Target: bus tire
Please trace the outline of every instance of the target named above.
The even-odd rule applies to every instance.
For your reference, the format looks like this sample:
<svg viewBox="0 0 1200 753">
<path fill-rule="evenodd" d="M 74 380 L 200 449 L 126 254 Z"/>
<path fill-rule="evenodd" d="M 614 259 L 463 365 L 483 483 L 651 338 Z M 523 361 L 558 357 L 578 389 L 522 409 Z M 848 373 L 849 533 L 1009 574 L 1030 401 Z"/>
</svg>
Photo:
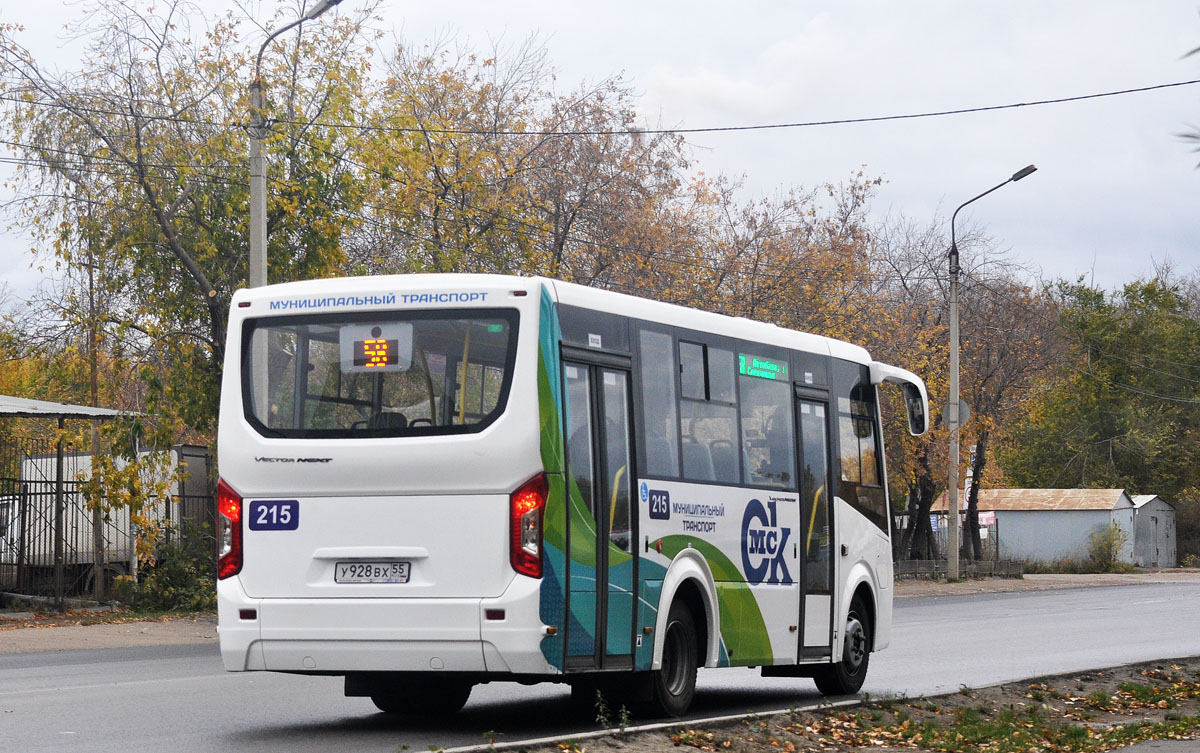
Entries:
<svg viewBox="0 0 1200 753">
<path fill-rule="evenodd" d="M 825 695 L 846 695 L 858 693 L 864 682 L 868 668 L 871 649 L 873 642 L 873 629 L 869 614 L 861 597 L 855 596 L 851 603 L 845 628 L 843 654 L 839 662 L 816 669 L 814 676 L 815 683 L 819 691 Z"/>
<path fill-rule="evenodd" d="M 383 690 L 378 690 L 370 695 L 371 700 L 380 711 L 394 715 L 429 715 L 440 716 L 453 714 L 463 708 L 467 701 L 474 685 L 468 681 L 432 677 L 417 683 L 406 683 Z"/>
<path fill-rule="evenodd" d="M 651 704 L 655 711 L 668 716 L 682 716 L 690 707 L 695 695 L 698 660 L 698 643 L 694 621 L 691 612 L 683 602 L 675 601 L 669 613 L 664 638 L 661 669 L 651 672 Z"/>
</svg>

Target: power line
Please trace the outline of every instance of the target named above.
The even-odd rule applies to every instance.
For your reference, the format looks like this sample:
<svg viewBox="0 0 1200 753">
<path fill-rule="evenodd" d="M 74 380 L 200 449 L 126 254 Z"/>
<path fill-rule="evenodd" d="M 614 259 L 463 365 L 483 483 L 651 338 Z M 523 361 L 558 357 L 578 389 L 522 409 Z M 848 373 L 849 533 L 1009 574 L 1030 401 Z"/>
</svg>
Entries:
<svg viewBox="0 0 1200 753">
<path fill-rule="evenodd" d="M 1196 79 L 1127 89 L 1064 97 L 1006 104 L 904 114 L 755 125 L 664 129 L 635 129 L 555 131 L 521 131 L 474 129 L 430 129 L 407 127 L 360 126 L 359 128 L 401 132 L 421 132 L 443 134 L 477 135 L 583 136 L 688 134 L 757 131 L 871 123 L 920 119 L 1068 103 L 1199 84 L 1200 79 Z M 319 123 L 327 127 L 351 127 L 330 123 Z"/>
<path fill-rule="evenodd" d="M 273 119 L 276 124 L 310 126 L 370 132 L 423 133 L 446 135 L 465 135 L 561 137 L 621 135 L 655 135 L 747 132 L 875 123 L 932 118 L 1062 104 L 1121 96 L 1200 84 L 1200 79 L 1189 80 L 1063 97 L 1002 104 L 900 114 L 751 125 L 656 129 L 625 128 L 619 129 L 526 130 L 472 128 L 426 128 L 418 126 L 397 126 L 367 125 L 317 121 L 300 121 L 288 119 Z M 131 114 L 127 111 L 92 108 L 53 102 L 28 101 L 17 97 L 0 96 L 0 100 L 25 105 L 59 108 L 100 115 L 127 117 Z M 138 114 L 138 119 L 228 128 L 242 128 L 244 123 L 162 115 Z"/>
<path fill-rule="evenodd" d="M 1115 381 L 1099 375 L 1088 369 L 1077 367 L 1071 367 L 1079 373 L 1116 388 L 1145 396 L 1167 401 L 1186 404 L 1200 404 L 1200 399 L 1186 398 L 1158 393 Z"/>
</svg>

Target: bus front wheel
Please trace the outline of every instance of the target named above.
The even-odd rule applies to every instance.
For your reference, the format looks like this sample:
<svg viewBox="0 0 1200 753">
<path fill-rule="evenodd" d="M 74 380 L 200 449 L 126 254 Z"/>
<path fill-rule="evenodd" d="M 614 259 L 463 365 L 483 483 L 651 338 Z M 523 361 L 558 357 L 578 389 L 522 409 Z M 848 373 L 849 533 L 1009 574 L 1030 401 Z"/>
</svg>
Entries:
<svg viewBox="0 0 1200 753">
<path fill-rule="evenodd" d="M 856 596 L 851 603 L 845 627 L 843 655 L 840 661 L 817 670 L 814 676 L 815 683 L 819 691 L 825 695 L 845 695 L 857 693 L 863 685 L 867 671 L 873 637 L 869 614 L 861 597 Z"/>
<path fill-rule="evenodd" d="M 664 639 L 661 669 L 651 673 L 652 701 L 656 710 L 668 716 L 680 716 L 686 712 L 694 699 L 698 664 L 698 643 L 694 621 L 690 610 L 682 602 L 674 602 L 669 613 Z"/>
</svg>

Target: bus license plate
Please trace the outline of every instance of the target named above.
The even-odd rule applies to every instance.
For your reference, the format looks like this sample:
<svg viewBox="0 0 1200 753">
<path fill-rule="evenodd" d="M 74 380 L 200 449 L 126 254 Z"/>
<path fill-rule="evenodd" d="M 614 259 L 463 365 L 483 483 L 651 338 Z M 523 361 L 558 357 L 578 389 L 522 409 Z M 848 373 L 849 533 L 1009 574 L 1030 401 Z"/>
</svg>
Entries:
<svg viewBox="0 0 1200 753">
<path fill-rule="evenodd" d="M 335 583 L 375 583 L 398 584 L 408 583 L 409 578 L 410 562 L 405 561 L 376 561 L 372 562 L 337 562 L 335 566 Z"/>
</svg>

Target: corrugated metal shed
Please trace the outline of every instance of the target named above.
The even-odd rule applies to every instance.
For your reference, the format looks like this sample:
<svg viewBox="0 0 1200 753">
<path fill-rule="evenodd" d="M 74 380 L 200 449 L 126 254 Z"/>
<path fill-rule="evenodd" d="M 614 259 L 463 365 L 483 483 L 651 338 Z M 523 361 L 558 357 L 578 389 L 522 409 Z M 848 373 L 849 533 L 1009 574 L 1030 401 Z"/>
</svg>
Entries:
<svg viewBox="0 0 1200 753">
<path fill-rule="evenodd" d="M 978 508 L 981 513 L 995 513 L 1000 557 L 1031 561 L 1050 562 L 1063 559 L 1085 561 L 1088 557 L 1092 534 L 1101 533 L 1109 524 L 1119 526 L 1125 533 L 1125 543 L 1119 555 L 1121 561 L 1134 562 L 1134 543 L 1136 539 L 1133 502 L 1123 489 L 981 489 Z M 944 495 L 935 508 L 944 511 L 946 504 Z"/>
<path fill-rule="evenodd" d="M 981 489 L 979 495 L 978 510 L 983 511 L 1092 510 L 1111 510 L 1121 507 L 1129 507 L 1128 503 L 1122 504 L 1124 489 Z M 944 511 L 948 508 L 944 493 L 934 506 L 933 510 Z"/>
<path fill-rule="evenodd" d="M 0 395 L 0 417 L 63 418 L 111 418 L 131 414 L 124 411 L 102 408 L 67 404 Z"/>
<path fill-rule="evenodd" d="M 1134 562 L 1142 567 L 1177 567 L 1176 530 L 1176 518 L 1174 506 L 1155 495 L 1139 495 L 1132 498 L 1134 506 Z"/>
</svg>

